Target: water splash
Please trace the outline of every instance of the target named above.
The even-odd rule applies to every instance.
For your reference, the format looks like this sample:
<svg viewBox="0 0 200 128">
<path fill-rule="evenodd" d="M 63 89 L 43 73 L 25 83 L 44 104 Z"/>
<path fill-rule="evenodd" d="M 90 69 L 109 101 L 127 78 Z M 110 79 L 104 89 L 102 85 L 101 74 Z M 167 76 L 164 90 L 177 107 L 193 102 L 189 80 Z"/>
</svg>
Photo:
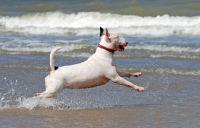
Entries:
<svg viewBox="0 0 200 128">
<path fill-rule="evenodd" d="M 59 101 L 55 99 L 49 98 L 30 98 L 20 97 L 17 99 L 15 100 L 19 103 L 14 107 L 19 108 L 33 109 L 36 108 L 49 108 L 58 109 L 62 109 L 64 104 L 64 102 L 63 101 Z"/>
</svg>

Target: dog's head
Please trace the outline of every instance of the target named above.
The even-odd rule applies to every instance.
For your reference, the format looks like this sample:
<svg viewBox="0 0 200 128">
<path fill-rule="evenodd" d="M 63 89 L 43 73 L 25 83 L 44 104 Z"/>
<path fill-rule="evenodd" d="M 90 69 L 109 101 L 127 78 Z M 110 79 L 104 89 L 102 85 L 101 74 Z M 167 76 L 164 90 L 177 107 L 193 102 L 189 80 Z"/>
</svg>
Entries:
<svg viewBox="0 0 200 128">
<path fill-rule="evenodd" d="M 100 43 L 106 47 L 107 47 L 114 50 L 115 51 L 124 51 L 125 47 L 127 46 L 128 42 L 126 42 L 126 40 L 122 37 L 116 34 L 110 34 L 107 28 L 104 30 L 104 29 L 100 27 L 100 33 L 101 41 Z"/>
</svg>

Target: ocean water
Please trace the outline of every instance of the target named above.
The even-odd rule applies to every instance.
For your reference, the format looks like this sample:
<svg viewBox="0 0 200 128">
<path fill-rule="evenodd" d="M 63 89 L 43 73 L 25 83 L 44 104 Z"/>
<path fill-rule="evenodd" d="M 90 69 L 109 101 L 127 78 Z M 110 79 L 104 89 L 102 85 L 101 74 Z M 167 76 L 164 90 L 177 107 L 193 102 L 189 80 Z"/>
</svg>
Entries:
<svg viewBox="0 0 200 128">
<path fill-rule="evenodd" d="M 102 127 L 111 128 L 115 127 L 124 128 L 130 128 L 134 127 L 141 128 L 157 127 L 170 128 L 191 127 L 196 128 L 200 127 L 200 64 L 200 2 L 197 0 L 184 0 L 180 1 L 176 0 L 172 1 L 162 0 L 149 1 L 145 0 L 136 1 L 126 0 L 121 1 L 119 0 L 87 0 L 65 1 L 60 0 L 56 1 L 50 0 L 46 1 L 34 0 L 25 1 L 19 0 L 12 1 L 8 0 L 2 0 L 0 3 L 0 128 L 20 128 L 24 127 L 35 128 L 41 127 L 48 128 L 70 127 L 71 128 L 79 127 L 84 128 Z M 129 72 L 143 72 L 142 76 L 138 78 L 127 78 L 133 83 L 147 88 L 145 92 L 139 93 L 123 86 L 110 82 L 103 86 L 89 89 L 79 90 L 64 90 L 61 94 L 54 98 L 47 99 L 43 98 L 32 98 L 35 93 L 44 91 L 45 87 L 44 83 L 44 79 L 49 72 L 49 54 L 54 47 L 62 46 L 55 56 L 55 62 L 57 66 L 69 65 L 78 63 L 84 61 L 93 54 L 100 40 L 99 31 L 100 26 L 107 29 L 112 33 L 116 33 L 124 37 L 129 43 L 124 52 L 115 52 L 115 62 L 119 70 Z"/>
</svg>

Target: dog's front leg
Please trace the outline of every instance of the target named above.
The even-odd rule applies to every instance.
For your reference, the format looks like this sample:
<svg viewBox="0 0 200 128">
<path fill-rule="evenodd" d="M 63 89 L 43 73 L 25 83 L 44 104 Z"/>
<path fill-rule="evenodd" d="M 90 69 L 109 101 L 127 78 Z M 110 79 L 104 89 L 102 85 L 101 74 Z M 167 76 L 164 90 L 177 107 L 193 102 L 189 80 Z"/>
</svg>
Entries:
<svg viewBox="0 0 200 128">
<path fill-rule="evenodd" d="M 118 76 L 125 77 L 129 77 L 130 79 L 131 76 L 138 77 L 142 75 L 142 73 L 140 72 L 133 73 L 119 72 L 120 71 L 116 72 L 120 75 Z"/>
<path fill-rule="evenodd" d="M 132 89 L 134 89 L 138 91 L 138 92 L 142 92 L 145 91 L 145 88 L 135 85 L 123 78 L 119 76 L 115 76 L 115 78 L 111 79 L 112 81 L 121 85 L 123 85 Z"/>
</svg>

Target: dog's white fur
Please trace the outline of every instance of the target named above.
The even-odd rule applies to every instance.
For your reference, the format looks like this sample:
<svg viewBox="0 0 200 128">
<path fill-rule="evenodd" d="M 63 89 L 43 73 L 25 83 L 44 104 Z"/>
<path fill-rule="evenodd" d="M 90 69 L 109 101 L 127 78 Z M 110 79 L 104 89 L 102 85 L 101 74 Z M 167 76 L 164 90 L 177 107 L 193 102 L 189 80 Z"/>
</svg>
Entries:
<svg viewBox="0 0 200 128">
<path fill-rule="evenodd" d="M 132 73 L 118 72 L 115 65 L 113 61 L 113 53 L 99 47 L 97 48 L 95 53 L 85 61 L 81 63 L 73 65 L 60 67 L 56 70 L 54 68 L 54 61 L 53 57 L 55 52 L 59 49 L 62 47 L 57 48 L 53 49 L 50 55 L 50 73 L 45 79 L 46 90 L 44 92 L 40 93 L 36 93 L 34 97 L 45 97 L 47 98 L 56 96 L 59 93 L 65 88 L 72 89 L 81 89 L 94 87 L 106 84 L 109 80 L 111 80 L 116 83 L 129 87 L 138 91 L 141 92 L 145 90 L 145 88 L 135 85 L 123 78 L 121 77 L 128 77 L 133 76 L 137 77 L 143 74 L 139 73 L 141 72 L 136 73 Z M 116 34 L 110 34 L 107 29 L 106 30 L 101 37 L 100 45 L 101 45 L 109 49 L 111 49 L 115 51 L 123 51 L 125 46 L 127 45 L 127 43 L 123 37 L 120 37 Z"/>
</svg>

